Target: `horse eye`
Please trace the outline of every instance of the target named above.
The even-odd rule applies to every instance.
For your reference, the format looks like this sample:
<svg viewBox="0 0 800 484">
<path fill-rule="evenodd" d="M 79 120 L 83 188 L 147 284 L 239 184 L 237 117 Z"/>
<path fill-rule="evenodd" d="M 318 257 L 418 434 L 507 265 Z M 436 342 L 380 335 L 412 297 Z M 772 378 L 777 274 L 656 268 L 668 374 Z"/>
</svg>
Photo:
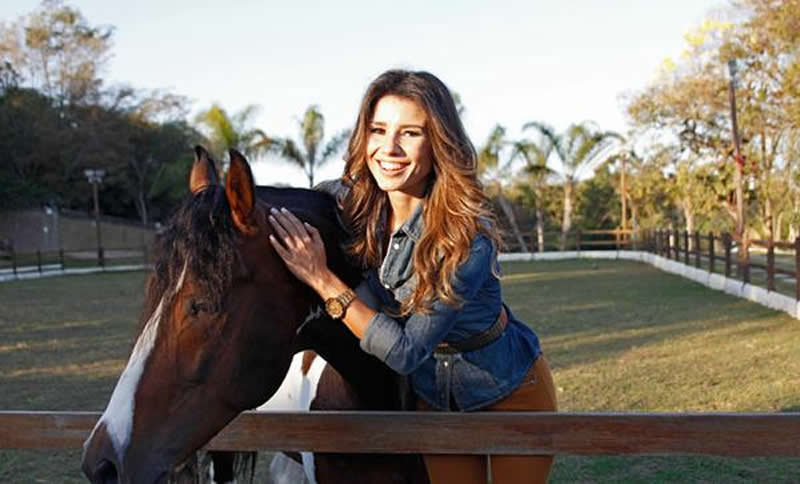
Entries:
<svg viewBox="0 0 800 484">
<path fill-rule="evenodd" d="M 187 308 L 187 311 L 190 316 L 195 317 L 206 308 L 204 304 L 194 299 L 190 301 L 190 302 Z"/>
</svg>

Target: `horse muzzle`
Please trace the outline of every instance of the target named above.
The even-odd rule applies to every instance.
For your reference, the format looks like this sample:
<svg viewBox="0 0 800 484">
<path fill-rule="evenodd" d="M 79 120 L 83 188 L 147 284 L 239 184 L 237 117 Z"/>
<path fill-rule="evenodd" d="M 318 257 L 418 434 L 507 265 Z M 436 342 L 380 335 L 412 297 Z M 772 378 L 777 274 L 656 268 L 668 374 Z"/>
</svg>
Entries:
<svg viewBox="0 0 800 484">
<path fill-rule="evenodd" d="M 144 463 L 124 462 L 118 457 L 104 424 L 102 422 L 94 431 L 84 445 L 81 467 L 84 474 L 91 483 L 96 484 L 159 484 L 167 482 L 169 473 L 166 467 Z"/>
</svg>

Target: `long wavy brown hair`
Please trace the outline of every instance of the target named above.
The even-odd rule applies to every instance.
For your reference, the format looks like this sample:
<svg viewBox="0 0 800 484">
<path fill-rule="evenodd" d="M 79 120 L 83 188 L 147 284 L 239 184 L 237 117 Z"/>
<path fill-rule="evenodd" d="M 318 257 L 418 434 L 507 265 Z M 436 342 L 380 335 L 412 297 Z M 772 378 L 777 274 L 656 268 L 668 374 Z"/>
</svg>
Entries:
<svg viewBox="0 0 800 484">
<path fill-rule="evenodd" d="M 390 228 L 380 226 L 382 212 L 389 209 L 388 195 L 378 187 L 368 168 L 366 149 L 370 125 L 378 100 L 389 95 L 412 100 L 424 110 L 428 119 L 425 130 L 432 147 L 433 165 L 427 198 L 423 210 L 424 230 L 414 250 L 413 262 L 417 283 L 414 293 L 401 303 L 400 314 L 406 315 L 412 312 L 428 312 L 434 300 L 440 300 L 449 305 L 458 306 L 463 302 L 453 288 L 458 267 L 467 260 L 474 237 L 483 232 L 497 248 L 501 242 L 493 228 L 497 225 L 477 176 L 477 159 L 476 152 L 464 129 L 451 93 L 443 82 L 429 72 L 419 71 L 391 70 L 382 74 L 370 84 L 363 99 L 345 157 L 346 164 L 342 182 L 351 187 L 349 193 L 342 202 L 344 217 L 353 238 L 347 252 L 365 267 L 377 267 L 382 263 L 384 238 L 380 235 Z"/>
</svg>

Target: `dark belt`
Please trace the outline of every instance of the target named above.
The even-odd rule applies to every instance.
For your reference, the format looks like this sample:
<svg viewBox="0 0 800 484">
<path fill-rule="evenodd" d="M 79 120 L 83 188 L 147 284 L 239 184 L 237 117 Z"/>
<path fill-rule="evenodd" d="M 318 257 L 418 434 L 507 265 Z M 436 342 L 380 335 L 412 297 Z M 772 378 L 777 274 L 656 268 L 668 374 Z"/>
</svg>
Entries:
<svg viewBox="0 0 800 484">
<path fill-rule="evenodd" d="M 453 354 L 473 351 L 488 345 L 500 337 L 508 324 L 508 317 L 504 306 L 502 306 L 498 317 L 492 326 L 485 331 L 471 336 L 467 339 L 456 342 L 441 342 L 433 352 L 439 354 Z"/>
</svg>

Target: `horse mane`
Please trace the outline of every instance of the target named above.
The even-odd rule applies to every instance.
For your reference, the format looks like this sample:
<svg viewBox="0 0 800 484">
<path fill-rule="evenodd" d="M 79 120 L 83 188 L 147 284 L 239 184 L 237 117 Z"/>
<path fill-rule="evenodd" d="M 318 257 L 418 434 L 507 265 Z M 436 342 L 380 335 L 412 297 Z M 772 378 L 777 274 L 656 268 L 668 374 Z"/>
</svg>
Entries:
<svg viewBox="0 0 800 484">
<path fill-rule="evenodd" d="M 204 294 L 208 295 L 212 310 L 219 310 L 233 279 L 233 271 L 239 259 L 237 244 L 238 233 L 232 219 L 224 187 L 215 185 L 194 194 L 190 194 L 170 217 L 163 231 L 157 236 L 153 251 L 154 269 L 148 281 L 140 326 L 147 320 L 161 300 L 177 282 L 185 265 Z M 331 269 L 348 284 L 354 284 L 360 279 L 360 271 L 346 255 L 341 248 L 347 236 L 339 220 L 334 198 L 327 193 L 308 189 L 258 186 L 255 193 L 256 197 L 270 206 L 286 207 L 301 219 L 316 227 L 326 244 L 328 262 Z"/>
</svg>

